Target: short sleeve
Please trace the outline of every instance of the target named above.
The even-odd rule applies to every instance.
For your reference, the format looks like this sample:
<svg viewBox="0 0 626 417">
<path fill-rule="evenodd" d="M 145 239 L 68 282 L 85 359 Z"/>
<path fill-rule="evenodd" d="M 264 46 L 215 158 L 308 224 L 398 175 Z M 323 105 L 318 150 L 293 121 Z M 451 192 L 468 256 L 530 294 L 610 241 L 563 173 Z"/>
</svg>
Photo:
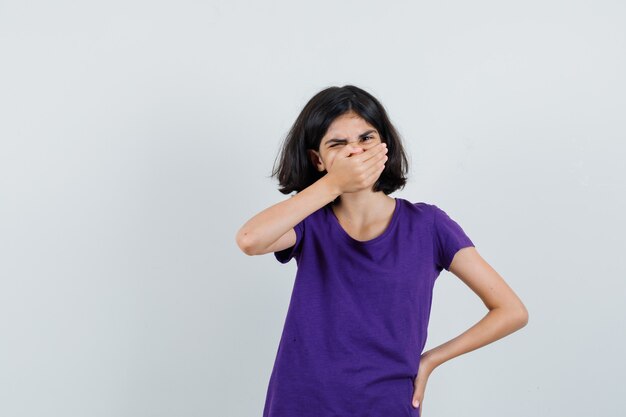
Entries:
<svg viewBox="0 0 626 417">
<path fill-rule="evenodd" d="M 434 255 L 436 267 L 440 270 L 444 269 L 448 270 L 456 252 L 465 247 L 474 246 L 474 244 L 456 221 L 449 217 L 447 213 L 435 205 L 432 205 L 434 211 L 433 228 L 435 236 L 434 239 Z"/>
<path fill-rule="evenodd" d="M 296 234 L 296 241 L 294 245 L 288 248 L 279 251 L 273 252 L 277 260 L 282 263 L 286 263 L 290 261 L 292 257 L 298 257 L 302 244 L 304 233 L 304 219 L 293 227 Z"/>
</svg>

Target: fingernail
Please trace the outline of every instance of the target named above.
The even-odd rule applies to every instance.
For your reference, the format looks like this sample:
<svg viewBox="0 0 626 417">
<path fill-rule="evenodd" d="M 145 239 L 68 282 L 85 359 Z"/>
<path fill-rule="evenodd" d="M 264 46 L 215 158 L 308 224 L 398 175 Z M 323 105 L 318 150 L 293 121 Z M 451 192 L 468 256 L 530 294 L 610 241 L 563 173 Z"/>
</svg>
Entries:
<svg viewBox="0 0 626 417">
<path fill-rule="evenodd" d="M 419 405 L 419 401 L 414 401 L 413 404 L 413 406 L 417 408 Z"/>
</svg>

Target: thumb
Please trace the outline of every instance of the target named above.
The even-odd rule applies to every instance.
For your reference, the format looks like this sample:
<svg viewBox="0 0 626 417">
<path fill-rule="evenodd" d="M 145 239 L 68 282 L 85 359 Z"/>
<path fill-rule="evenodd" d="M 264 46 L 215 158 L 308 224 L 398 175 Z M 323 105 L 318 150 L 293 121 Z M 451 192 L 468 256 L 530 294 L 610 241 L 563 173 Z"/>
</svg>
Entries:
<svg viewBox="0 0 626 417">
<path fill-rule="evenodd" d="M 414 386 L 412 398 L 412 404 L 414 408 L 416 408 L 420 405 L 419 390 Z"/>
<path fill-rule="evenodd" d="M 414 408 L 417 408 L 419 406 L 420 402 L 416 397 L 413 397 L 412 404 Z"/>
</svg>

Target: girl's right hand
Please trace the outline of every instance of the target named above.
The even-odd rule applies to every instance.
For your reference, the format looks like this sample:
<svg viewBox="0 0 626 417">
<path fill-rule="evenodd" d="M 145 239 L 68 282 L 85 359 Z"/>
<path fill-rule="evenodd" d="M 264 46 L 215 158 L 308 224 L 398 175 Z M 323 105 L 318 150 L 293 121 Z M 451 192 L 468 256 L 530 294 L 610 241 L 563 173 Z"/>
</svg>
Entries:
<svg viewBox="0 0 626 417">
<path fill-rule="evenodd" d="M 331 165 L 327 170 L 333 182 L 341 193 L 355 192 L 364 189 L 373 185 L 383 171 L 388 158 L 386 154 L 387 150 L 386 144 L 382 142 L 366 150 L 348 145 L 341 149 L 333 160 Z"/>
</svg>

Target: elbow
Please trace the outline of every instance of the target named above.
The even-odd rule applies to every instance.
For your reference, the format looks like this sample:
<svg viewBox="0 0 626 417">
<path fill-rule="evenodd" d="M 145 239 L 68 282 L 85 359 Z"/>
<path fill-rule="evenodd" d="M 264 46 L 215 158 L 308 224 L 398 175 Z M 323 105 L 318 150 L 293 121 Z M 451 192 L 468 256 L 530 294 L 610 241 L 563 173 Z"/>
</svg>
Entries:
<svg viewBox="0 0 626 417">
<path fill-rule="evenodd" d="M 515 321 L 517 324 L 518 329 L 521 328 L 525 327 L 528 323 L 529 319 L 529 315 L 528 311 L 525 306 L 522 304 L 516 308 L 515 311 L 514 318 L 515 316 Z"/>
<path fill-rule="evenodd" d="M 243 232 L 239 230 L 235 238 L 237 244 L 241 251 L 247 255 L 252 256 L 256 254 L 254 241 L 248 233 Z"/>
</svg>

